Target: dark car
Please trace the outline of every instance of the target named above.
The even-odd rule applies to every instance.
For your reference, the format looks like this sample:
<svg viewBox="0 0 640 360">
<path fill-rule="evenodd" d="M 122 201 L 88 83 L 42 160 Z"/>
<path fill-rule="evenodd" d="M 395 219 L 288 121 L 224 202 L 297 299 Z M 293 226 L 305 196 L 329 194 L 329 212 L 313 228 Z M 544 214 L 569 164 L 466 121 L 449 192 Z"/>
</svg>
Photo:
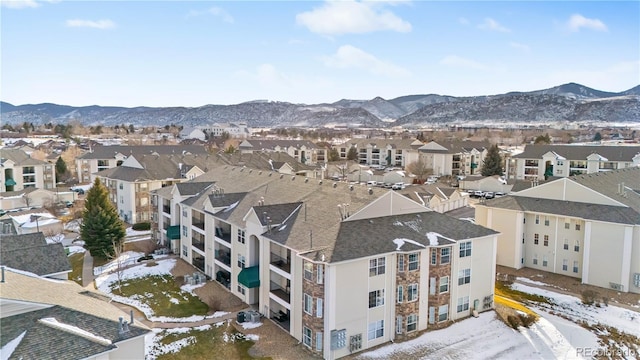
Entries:
<svg viewBox="0 0 640 360">
<path fill-rule="evenodd" d="M 80 195 L 84 195 L 85 193 L 85 191 L 81 188 L 74 188 L 71 190 L 79 194 Z"/>
</svg>

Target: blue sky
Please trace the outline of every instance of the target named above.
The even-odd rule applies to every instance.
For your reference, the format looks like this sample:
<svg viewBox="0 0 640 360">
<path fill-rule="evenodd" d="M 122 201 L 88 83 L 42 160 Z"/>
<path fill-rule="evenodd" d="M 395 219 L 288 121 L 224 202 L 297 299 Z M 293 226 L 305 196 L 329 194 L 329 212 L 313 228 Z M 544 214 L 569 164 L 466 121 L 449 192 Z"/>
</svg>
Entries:
<svg viewBox="0 0 640 360">
<path fill-rule="evenodd" d="M 88 105 L 137 106 L 199 106 L 207 104 L 232 104 L 259 99 L 300 103 L 329 103 L 343 99 L 369 99 L 378 96 L 388 99 L 404 95 L 432 93 L 457 96 L 487 95 L 543 89 L 569 82 L 576 82 L 599 90 L 619 92 L 640 84 L 640 2 L 556 1 L 552 2 L 484 1 L 377 1 L 371 2 L 253 1 L 220 2 L 200 1 L 113 1 L 1 0 L 1 56 L 0 99 L 15 104 L 50 102 L 78 106 Z"/>
</svg>

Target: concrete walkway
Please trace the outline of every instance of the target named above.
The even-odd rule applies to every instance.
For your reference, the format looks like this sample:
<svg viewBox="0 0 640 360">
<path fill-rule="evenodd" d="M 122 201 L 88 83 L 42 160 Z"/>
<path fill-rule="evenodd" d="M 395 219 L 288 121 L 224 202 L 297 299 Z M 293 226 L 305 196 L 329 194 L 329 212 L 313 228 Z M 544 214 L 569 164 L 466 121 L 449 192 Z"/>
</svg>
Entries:
<svg viewBox="0 0 640 360">
<path fill-rule="evenodd" d="M 89 251 L 85 251 L 84 254 L 83 266 L 82 277 L 82 286 L 84 287 L 93 286 L 94 277 L 93 268 L 93 258 Z"/>
</svg>

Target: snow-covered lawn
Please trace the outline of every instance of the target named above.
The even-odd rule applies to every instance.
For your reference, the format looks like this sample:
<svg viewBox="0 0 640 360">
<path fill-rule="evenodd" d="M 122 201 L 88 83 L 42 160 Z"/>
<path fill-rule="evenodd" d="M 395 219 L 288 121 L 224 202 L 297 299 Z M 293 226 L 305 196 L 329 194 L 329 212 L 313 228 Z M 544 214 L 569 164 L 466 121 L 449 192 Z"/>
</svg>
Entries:
<svg viewBox="0 0 640 360">
<path fill-rule="evenodd" d="M 151 231 L 149 230 L 143 230 L 141 231 L 135 230 L 134 231 L 132 227 L 128 227 L 127 229 L 126 227 L 126 237 L 130 237 L 147 235 L 151 235 Z"/>
<path fill-rule="evenodd" d="M 69 252 L 68 255 L 73 255 L 71 254 L 84 252 L 87 250 L 80 246 L 73 245 L 68 247 L 67 248 Z"/>
</svg>

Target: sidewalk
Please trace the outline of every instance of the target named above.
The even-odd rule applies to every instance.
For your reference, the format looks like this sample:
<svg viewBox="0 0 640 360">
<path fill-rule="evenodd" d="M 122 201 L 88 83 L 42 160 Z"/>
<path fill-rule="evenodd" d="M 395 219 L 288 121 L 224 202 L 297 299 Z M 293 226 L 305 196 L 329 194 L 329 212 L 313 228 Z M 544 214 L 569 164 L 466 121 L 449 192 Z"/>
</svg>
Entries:
<svg viewBox="0 0 640 360">
<path fill-rule="evenodd" d="M 82 275 L 82 286 L 86 288 L 90 285 L 93 287 L 94 276 L 93 269 L 93 258 L 88 250 L 84 252 L 83 268 Z"/>
</svg>

